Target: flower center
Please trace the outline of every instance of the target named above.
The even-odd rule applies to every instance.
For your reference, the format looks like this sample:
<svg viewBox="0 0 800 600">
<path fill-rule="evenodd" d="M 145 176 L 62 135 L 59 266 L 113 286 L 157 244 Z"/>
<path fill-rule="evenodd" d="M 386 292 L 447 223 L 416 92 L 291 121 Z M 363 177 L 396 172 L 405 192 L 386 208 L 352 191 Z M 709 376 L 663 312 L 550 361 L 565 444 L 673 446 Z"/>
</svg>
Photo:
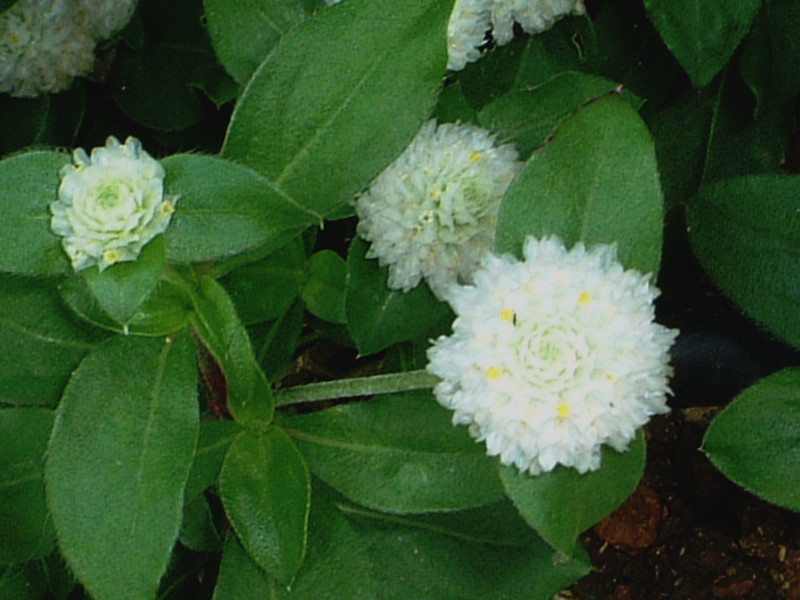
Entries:
<svg viewBox="0 0 800 600">
<path fill-rule="evenodd" d="M 546 388 L 553 393 L 572 387 L 587 379 L 593 369 L 593 362 L 590 351 L 590 347 L 585 338 L 576 327 L 567 322 L 535 322 L 517 323 L 512 341 L 518 363 L 519 373 L 523 379 L 538 387 Z"/>
</svg>

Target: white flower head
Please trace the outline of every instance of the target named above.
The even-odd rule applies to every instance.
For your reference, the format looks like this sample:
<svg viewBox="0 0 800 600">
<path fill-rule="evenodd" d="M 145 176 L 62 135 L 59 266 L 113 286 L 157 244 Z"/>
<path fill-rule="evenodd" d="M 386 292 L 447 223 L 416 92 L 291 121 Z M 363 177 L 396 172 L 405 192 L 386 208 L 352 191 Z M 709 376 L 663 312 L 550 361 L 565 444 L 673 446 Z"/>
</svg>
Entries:
<svg viewBox="0 0 800 600">
<path fill-rule="evenodd" d="M 480 48 L 485 42 L 486 35 L 491 29 L 491 34 L 497 45 L 506 45 L 513 37 L 514 24 L 518 23 L 524 32 L 531 34 L 539 33 L 551 28 L 557 19 L 569 13 L 582 14 L 586 11 L 582 0 L 456 0 L 448 26 L 448 45 L 449 57 L 448 68 L 452 70 L 462 70 L 467 63 L 476 61 L 480 56 Z"/>
<path fill-rule="evenodd" d="M 164 195 L 163 183 L 165 172 L 161 164 L 144 151 L 139 140 L 129 137 L 123 145 L 111 135 L 103 147 L 94 148 L 89 157 L 83 149 L 77 149 L 73 154 L 74 165 L 65 165 L 60 172 L 61 181 L 58 191 L 58 200 L 50 204 L 52 232 L 63 238 L 62 245 L 69 256 L 76 271 L 97 265 L 101 271 L 116 262 L 136 260 L 141 250 L 151 239 L 165 231 L 170 222 L 177 197 Z"/>
<path fill-rule="evenodd" d="M 35 97 L 42 93 L 53 93 L 67 88 L 75 76 L 86 74 L 92 70 L 94 62 L 94 41 L 88 31 L 87 14 L 70 0 L 20 0 L 0 16 L 0 92 L 6 92 L 19 97 Z"/>
<path fill-rule="evenodd" d="M 494 136 L 484 129 L 468 124 L 442 124 L 437 127 L 434 120 L 425 124 L 405 151 L 375 179 L 370 188 L 356 200 L 356 211 L 359 217 L 358 234 L 372 243 L 367 258 L 378 258 L 381 265 L 389 268 L 388 287 L 408 291 L 425 279 L 435 295 L 442 299 L 447 288 L 457 282 L 469 282 L 484 252 L 493 247 L 498 209 L 507 187 L 522 165 L 513 144 L 496 145 Z"/>
<path fill-rule="evenodd" d="M 669 392 L 669 351 L 678 333 L 655 323 L 653 302 L 659 293 L 647 277 L 634 270 L 624 270 L 616 258 L 616 246 L 599 245 L 588 250 L 580 243 L 568 252 L 558 238 L 528 238 L 524 246 L 524 262 L 509 256 L 498 257 L 488 253 L 474 277 L 474 285 L 452 287 L 447 298 L 457 315 L 451 336 L 441 336 L 428 351 L 428 371 L 442 379 L 433 390 L 439 403 L 454 411 L 453 423 L 468 425 L 472 437 L 486 442 L 488 454 L 499 456 L 502 463 L 535 475 L 552 470 L 558 463 L 583 473 L 600 467 L 602 445 L 607 444 L 619 451 L 625 450 L 639 428 L 654 414 L 667 412 L 666 396 Z"/>
<path fill-rule="evenodd" d="M 89 31 L 95 40 L 104 40 L 109 38 L 128 24 L 136 8 L 137 0 L 78 0 L 78 4 L 89 15 Z"/>
</svg>

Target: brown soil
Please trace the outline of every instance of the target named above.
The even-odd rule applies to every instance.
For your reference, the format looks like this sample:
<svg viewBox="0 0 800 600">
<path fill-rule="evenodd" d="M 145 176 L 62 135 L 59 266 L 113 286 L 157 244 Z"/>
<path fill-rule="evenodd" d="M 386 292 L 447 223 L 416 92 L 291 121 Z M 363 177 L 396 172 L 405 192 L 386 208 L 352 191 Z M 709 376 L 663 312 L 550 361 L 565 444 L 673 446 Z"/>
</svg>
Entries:
<svg viewBox="0 0 800 600">
<path fill-rule="evenodd" d="M 773 506 L 749 494 L 723 477 L 698 448 L 707 425 L 719 409 L 695 407 L 676 411 L 669 415 L 654 419 L 648 426 L 648 458 L 646 474 L 634 495 L 615 513 L 584 534 L 582 541 L 589 552 L 596 569 L 560 596 L 563 600 L 707 600 L 725 598 L 752 600 L 800 600 L 800 515 Z"/>
</svg>

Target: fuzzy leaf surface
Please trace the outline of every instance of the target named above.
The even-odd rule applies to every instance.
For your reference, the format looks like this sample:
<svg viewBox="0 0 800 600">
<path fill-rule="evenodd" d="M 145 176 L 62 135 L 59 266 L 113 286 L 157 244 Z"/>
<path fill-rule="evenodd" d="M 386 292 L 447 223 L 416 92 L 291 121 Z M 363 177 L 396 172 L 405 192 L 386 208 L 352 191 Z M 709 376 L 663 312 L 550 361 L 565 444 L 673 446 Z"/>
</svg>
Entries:
<svg viewBox="0 0 800 600">
<path fill-rule="evenodd" d="M 702 449 L 718 469 L 730 479 L 752 493 L 770 502 L 794 511 L 800 511 L 800 494 L 796 484 L 800 475 L 800 446 L 797 435 L 800 425 L 800 368 L 789 368 L 761 380 L 741 393 L 714 419 L 706 433 Z"/>
<path fill-rule="evenodd" d="M 761 4 L 762 0 L 643 0 L 648 14 L 665 43 L 689 75 L 695 87 L 704 87 L 723 68 L 748 30 Z"/>
<path fill-rule="evenodd" d="M 166 234 L 168 259 L 177 262 L 200 262 L 223 258 L 257 248 L 267 252 L 278 248 L 305 228 L 319 222 L 318 218 L 302 208 L 257 172 L 245 166 L 211 156 L 180 154 L 163 159 L 162 163 L 166 171 L 165 188 L 168 192 L 179 196 L 171 222 Z"/>
<path fill-rule="evenodd" d="M 272 427 L 259 437 L 243 432 L 231 445 L 223 463 L 219 481 L 220 496 L 228 516 L 238 537 L 252 559 L 265 571 L 283 584 L 289 584 L 297 573 L 305 554 L 310 492 L 309 474 L 303 458 L 290 438 L 280 428 Z"/>
<path fill-rule="evenodd" d="M 151 600 L 166 569 L 182 520 L 183 494 L 197 440 L 198 424 L 196 365 L 191 338 L 186 332 L 171 340 L 120 336 L 109 339 L 84 359 L 65 390 L 48 447 L 45 469 L 47 497 L 61 551 L 79 580 L 96 600 Z"/>
<path fill-rule="evenodd" d="M 776 175 L 758 175 L 735 178 L 703 187 L 687 211 L 687 221 L 692 248 L 702 265 L 724 292 L 750 315 L 796 347 L 800 347 L 800 325 L 796 317 L 800 308 L 800 204 L 800 182 L 796 177 Z"/>
<path fill-rule="evenodd" d="M 3 542 L 0 546 L 0 561 L 7 563 L 22 563 L 42 558 L 51 552 L 55 545 L 55 537 L 45 499 L 43 463 L 45 450 L 54 419 L 53 411 L 41 408 L 9 408 L 0 410 L 0 507 L 0 538 Z"/>
<path fill-rule="evenodd" d="M 607 447 L 603 448 L 602 467 L 596 471 L 580 475 L 577 470 L 560 466 L 550 472 L 534 477 L 522 474 L 514 467 L 502 467 L 500 473 L 507 494 L 528 524 L 545 540 L 552 546 L 570 556 L 579 548 L 578 535 L 614 511 L 635 489 L 644 471 L 645 459 L 645 446 L 644 437 L 641 430 L 626 452 L 620 453 Z"/>
<path fill-rule="evenodd" d="M 537 238 L 557 234 L 569 248 L 579 241 L 589 245 L 599 243 L 617 243 L 619 260 L 628 268 L 634 268 L 644 273 L 658 273 L 661 252 L 663 208 L 653 141 L 646 127 L 633 109 L 621 98 L 610 96 L 586 105 L 559 126 L 552 140 L 530 158 L 523 170 L 511 184 L 500 209 L 496 245 L 498 251 L 519 254 L 526 236 L 534 234 Z"/>
<path fill-rule="evenodd" d="M 438 0 L 357 0 L 323 10 L 283 37 L 256 72 L 245 89 L 234 112 L 223 149 L 224 156 L 255 168 L 314 213 L 324 216 L 352 211 L 344 205 L 407 145 L 435 105 L 446 63 L 445 28 L 452 3 Z"/>
<path fill-rule="evenodd" d="M 343 404 L 321 411 L 285 419 L 283 424 L 296 441 L 315 475 L 354 501 L 374 509 L 396 513 L 415 513 L 470 508 L 498 500 L 504 495 L 497 473 L 496 461 L 486 455 L 485 447 L 472 439 L 464 428 L 453 427 L 451 413 L 436 403 L 430 393 L 405 393 L 377 397 L 368 401 Z"/>
</svg>

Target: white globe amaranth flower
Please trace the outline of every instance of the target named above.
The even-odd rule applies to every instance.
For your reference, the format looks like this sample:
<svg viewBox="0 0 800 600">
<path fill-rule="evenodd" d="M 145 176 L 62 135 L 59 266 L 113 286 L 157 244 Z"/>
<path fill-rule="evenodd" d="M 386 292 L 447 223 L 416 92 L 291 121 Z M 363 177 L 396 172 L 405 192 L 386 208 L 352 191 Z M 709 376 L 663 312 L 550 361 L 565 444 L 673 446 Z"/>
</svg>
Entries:
<svg viewBox="0 0 800 600">
<path fill-rule="evenodd" d="M 368 190 L 356 199 L 359 235 L 372 243 L 367 255 L 389 268 L 388 286 L 394 289 L 411 290 L 424 278 L 435 295 L 442 300 L 448 287 L 458 282 L 469 282 L 484 252 L 493 247 L 499 205 L 510 182 L 523 166 L 512 144 L 497 145 L 491 132 L 473 125 L 448 123 L 437 126 L 435 121 L 428 121 L 421 129 L 404 152 L 375 179 Z"/>
<path fill-rule="evenodd" d="M 61 180 L 58 192 L 58 200 L 50 204 L 52 232 L 62 237 L 62 246 L 71 259 L 74 269 L 78 271 L 97 265 L 101 271 L 118 262 L 135 260 L 144 246 L 152 239 L 166 230 L 175 209 L 176 196 L 165 196 L 163 183 L 165 172 L 161 164 L 144 151 L 139 140 L 129 137 L 123 145 L 111 135 L 103 147 L 94 148 L 90 156 L 82 149 L 76 149 L 73 154 L 74 164 L 64 166 L 60 173 Z"/>
<path fill-rule="evenodd" d="M 487 33 L 491 32 L 492 37 L 498 45 L 506 45 L 513 37 L 514 24 L 518 23 L 524 32 L 531 34 L 540 33 L 552 27 L 557 19 L 569 13 L 578 14 L 586 13 L 583 0 L 456 0 L 448 26 L 448 49 L 449 55 L 448 68 L 452 70 L 462 70 L 467 63 L 476 61 L 480 56 L 480 47 L 485 44 Z"/>
<path fill-rule="evenodd" d="M 658 292 L 648 277 L 634 270 L 625 270 L 617 260 L 615 246 L 599 245 L 588 250 L 580 243 L 568 252 L 558 238 L 528 238 L 524 246 L 524 260 L 487 254 L 471 285 L 451 288 L 448 300 L 457 315 L 451 336 L 441 336 L 428 350 L 428 371 L 442 379 L 433 389 L 439 403 L 454 411 L 453 423 L 467 425 L 472 436 L 486 443 L 488 454 L 500 457 L 501 462 L 534 475 L 552 470 L 558 463 L 583 473 L 600 468 L 602 444 L 624 452 L 638 429 L 654 414 L 667 412 L 670 349 L 678 333 L 654 322 L 654 305 Z"/>
<path fill-rule="evenodd" d="M 136 8 L 137 0 L 77 0 L 81 8 L 87 13 L 89 18 L 88 25 L 89 31 L 95 40 L 105 40 L 124 28 L 130 20 Z"/>
<path fill-rule="evenodd" d="M 92 70 L 94 62 L 94 41 L 88 31 L 88 15 L 71 0 L 21 0 L 0 16 L 0 92 L 7 92 L 16 97 L 35 97 L 43 93 L 54 93 L 67 88 L 75 76 L 86 74 Z"/>
</svg>

